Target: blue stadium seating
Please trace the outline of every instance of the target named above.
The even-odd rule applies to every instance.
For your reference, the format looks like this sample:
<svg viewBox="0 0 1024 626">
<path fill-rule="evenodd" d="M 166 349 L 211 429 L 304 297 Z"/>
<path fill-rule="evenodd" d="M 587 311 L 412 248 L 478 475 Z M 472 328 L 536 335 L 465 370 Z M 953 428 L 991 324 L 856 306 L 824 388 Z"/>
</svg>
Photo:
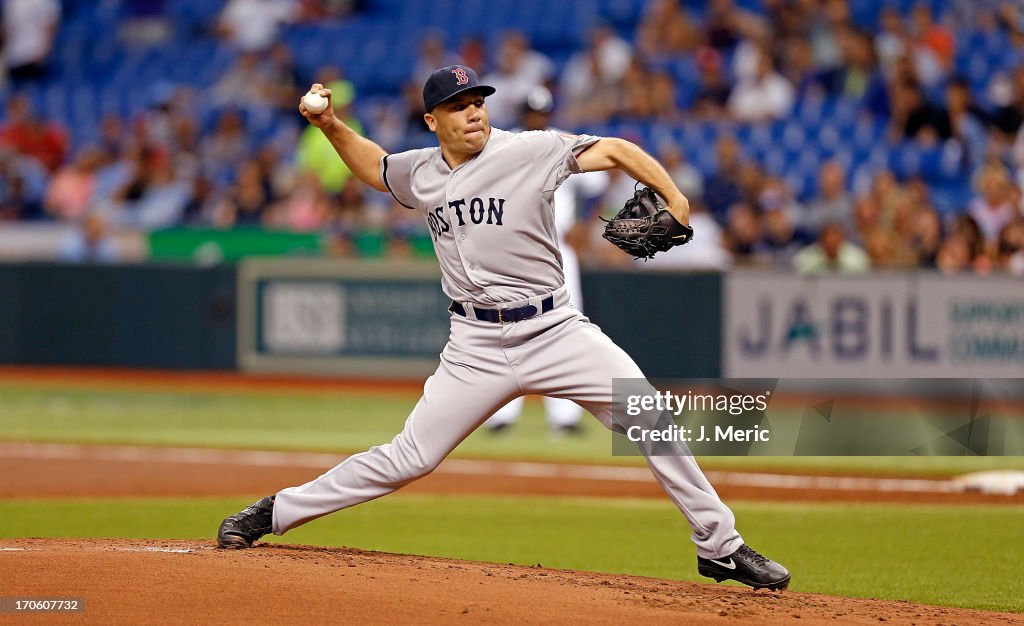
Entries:
<svg viewBox="0 0 1024 626">
<path fill-rule="evenodd" d="M 561 64 L 585 44 L 588 28 L 600 21 L 613 27 L 629 40 L 645 9 L 646 0 L 576 0 L 568 3 L 545 0 L 365 0 L 365 10 L 341 20 L 289 26 L 283 34 L 303 78 L 310 78 L 324 63 L 341 66 L 360 94 L 360 114 L 381 98 L 394 98 L 414 63 L 422 34 L 427 28 L 443 32 L 452 44 L 472 34 L 496 45 L 499 34 L 512 28 L 526 32 L 535 46 Z M 58 80 L 29 91 L 45 104 L 45 114 L 66 124 L 76 148 L 96 139 L 99 120 L 108 112 L 125 117 L 137 115 L 150 105 L 156 91 L 172 85 L 192 85 L 201 96 L 196 109 L 203 112 L 203 127 L 209 129 L 219 112 L 205 108 L 207 91 L 234 60 L 235 54 L 211 35 L 224 0 L 175 0 L 167 2 L 167 14 L 173 27 L 170 41 L 158 47 L 135 47 L 117 37 L 124 4 L 114 1 L 64 0 L 64 14 L 53 57 Z M 800 102 L 790 120 L 762 125 L 719 124 L 689 121 L 675 127 L 632 122 L 605 125 L 588 130 L 634 137 L 652 150 L 667 139 L 677 142 L 697 167 L 706 173 L 714 169 L 714 144 L 723 132 L 735 133 L 748 156 L 758 159 L 770 172 L 787 177 L 801 198 L 815 194 L 817 165 L 833 156 L 848 166 L 852 181 L 856 173 L 889 167 L 900 176 L 922 176 L 949 197 L 951 204 L 960 203 L 969 189 L 959 163 L 941 148 L 927 149 L 905 144 L 883 149 L 886 120 L 872 118 L 856 102 L 842 99 L 809 97 Z M 997 72 L 1010 72 L 1024 60 L 1024 50 L 1011 50 L 1006 36 L 959 31 L 955 70 L 967 77 L 983 105 L 988 80 Z M 698 73 L 692 58 L 680 58 L 659 65 L 677 80 L 677 101 L 684 106 L 692 102 Z M 874 29 L 884 6 L 895 6 L 905 13 L 920 0 L 861 0 L 850 3 L 855 24 Z M 258 140 L 274 136 L 275 127 L 249 128 Z M 705 2 L 685 0 L 685 8 L 696 16 L 704 10 Z M 951 7 L 951 0 L 928 1 L 938 14 Z M 760 0 L 739 0 L 739 6 L 756 11 L 762 10 Z"/>
</svg>

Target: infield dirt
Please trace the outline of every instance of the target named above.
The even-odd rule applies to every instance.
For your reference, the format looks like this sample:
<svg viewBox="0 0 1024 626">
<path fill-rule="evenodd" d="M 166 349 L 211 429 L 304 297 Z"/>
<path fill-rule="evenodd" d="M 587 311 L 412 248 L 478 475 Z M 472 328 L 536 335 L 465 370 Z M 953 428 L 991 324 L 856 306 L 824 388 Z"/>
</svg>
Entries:
<svg viewBox="0 0 1024 626">
<path fill-rule="evenodd" d="M 1024 616 L 895 602 L 788 592 L 751 591 L 745 588 L 636 577 L 410 556 L 348 549 L 261 543 L 249 551 L 217 551 L 210 542 L 181 541 L 14 539 L 0 541 L 0 575 L 6 596 L 84 598 L 84 613 L 0 616 L 0 620 L 21 623 L 268 623 L 306 621 L 321 623 L 514 624 L 534 623 L 641 624 L 797 623 L 802 624 L 1024 624 Z"/>
<path fill-rule="evenodd" d="M 304 484 L 343 459 L 346 455 L 313 454 L 124 446 L 105 446 L 0 442 L 0 498 L 208 496 L 273 493 L 286 486 Z M 664 498 L 664 491 L 645 468 L 594 467 L 600 471 L 597 476 L 567 473 L 573 467 L 559 464 L 529 463 L 527 469 L 535 475 L 516 473 L 517 462 L 490 461 L 472 464 L 472 472 L 466 471 L 465 461 L 446 460 L 434 473 L 404 488 L 403 493 L 529 495 Z M 743 472 L 708 472 L 719 493 L 727 500 L 838 502 L 877 502 L 1017 505 L 1024 504 L 1024 491 L 1011 496 L 955 491 L 888 491 L 861 480 L 855 488 L 763 486 L 743 482 Z M 914 480 L 927 487 L 942 486 L 942 481 Z"/>
</svg>

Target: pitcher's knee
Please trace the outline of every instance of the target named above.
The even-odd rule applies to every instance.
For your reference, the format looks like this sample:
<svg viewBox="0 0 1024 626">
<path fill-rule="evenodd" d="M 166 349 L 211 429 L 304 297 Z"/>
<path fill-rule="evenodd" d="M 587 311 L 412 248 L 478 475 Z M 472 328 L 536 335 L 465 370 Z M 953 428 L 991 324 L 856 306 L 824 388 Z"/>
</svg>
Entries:
<svg viewBox="0 0 1024 626">
<path fill-rule="evenodd" d="M 430 462 L 423 459 L 413 461 L 409 461 L 395 465 L 398 469 L 397 476 L 399 483 L 407 483 L 423 477 L 432 472 L 439 464 L 439 462 Z"/>
<path fill-rule="evenodd" d="M 638 428 L 642 431 L 662 430 L 674 424 L 672 413 L 667 411 L 644 411 L 634 414 L 627 410 L 616 410 L 613 405 L 609 404 L 599 407 L 592 407 L 591 412 L 604 427 L 614 433 L 625 435 L 632 429 Z"/>
<path fill-rule="evenodd" d="M 395 483 L 402 484 L 411 482 L 432 472 L 440 463 L 444 457 L 440 455 L 425 453 L 408 444 L 401 442 L 396 442 L 388 447 L 388 457 L 391 462 L 392 472 L 392 477 Z"/>
</svg>

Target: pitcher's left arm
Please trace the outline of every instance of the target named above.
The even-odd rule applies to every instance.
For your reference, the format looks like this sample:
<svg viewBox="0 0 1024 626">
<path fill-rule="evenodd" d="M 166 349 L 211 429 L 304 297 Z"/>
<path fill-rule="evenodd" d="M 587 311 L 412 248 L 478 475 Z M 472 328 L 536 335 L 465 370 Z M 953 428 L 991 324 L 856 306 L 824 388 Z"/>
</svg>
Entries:
<svg viewBox="0 0 1024 626">
<path fill-rule="evenodd" d="M 583 171 L 598 171 L 612 169 L 619 169 L 641 183 L 651 188 L 668 203 L 666 208 L 680 224 L 689 225 L 689 201 L 676 186 L 662 165 L 638 146 L 629 141 L 613 137 L 605 137 L 590 146 L 577 156 L 577 161 Z"/>
</svg>

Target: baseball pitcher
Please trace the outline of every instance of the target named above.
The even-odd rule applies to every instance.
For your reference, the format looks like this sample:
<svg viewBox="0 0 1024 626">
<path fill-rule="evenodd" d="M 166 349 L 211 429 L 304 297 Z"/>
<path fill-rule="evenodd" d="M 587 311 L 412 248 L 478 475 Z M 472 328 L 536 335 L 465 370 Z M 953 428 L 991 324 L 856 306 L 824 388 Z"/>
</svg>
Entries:
<svg viewBox="0 0 1024 626">
<path fill-rule="evenodd" d="M 354 175 L 377 190 L 390 192 L 400 203 L 425 217 L 441 268 L 443 292 L 451 298 L 451 333 L 434 374 L 425 381 L 423 394 L 393 441 L 354 455 L 304 485 L 284 489 L 223 520 L 217 534 L 221 548 L 247 548 L 267 533 L 281 534 L 324 515 L 383 496 L 431 472 L 462 441 L 500 407 L 524 393 L 566 398 L 584 407 L 607 428 L 623 428 L 612 419 L 612 380 L 645 378 L 631 358 L 576 309 L 569 306 L 558 249 L 552 204 L 554 192 L 570 174 L 617 168 L 651 189 L 630 201 L 608 239 L 642 257 L 689 241 L 688 201 L 657 162 L 634 144 L 620 139 L 542 131 L 513 133 L 490 127 L 485 99 L 496 90 L 480 83 L 473 69 L 458 65 L 437 69 L 424 84 L 425 120 L 440 146 L 390 155 L 333 116 L 331 105 L 317 115 L 300 106 L 300 112 L 325 134 Z M 691 526 L 701 574 L 718 580 L 732 579 L 756 588 L 783 589 L 789 585 L 790 572 L 746 546 L 736 529 L 734 518 L 690 454 L 646 455 L 649 468 Z M 314 85 L 328 99 L 331 91 Z"/>
</svg>

